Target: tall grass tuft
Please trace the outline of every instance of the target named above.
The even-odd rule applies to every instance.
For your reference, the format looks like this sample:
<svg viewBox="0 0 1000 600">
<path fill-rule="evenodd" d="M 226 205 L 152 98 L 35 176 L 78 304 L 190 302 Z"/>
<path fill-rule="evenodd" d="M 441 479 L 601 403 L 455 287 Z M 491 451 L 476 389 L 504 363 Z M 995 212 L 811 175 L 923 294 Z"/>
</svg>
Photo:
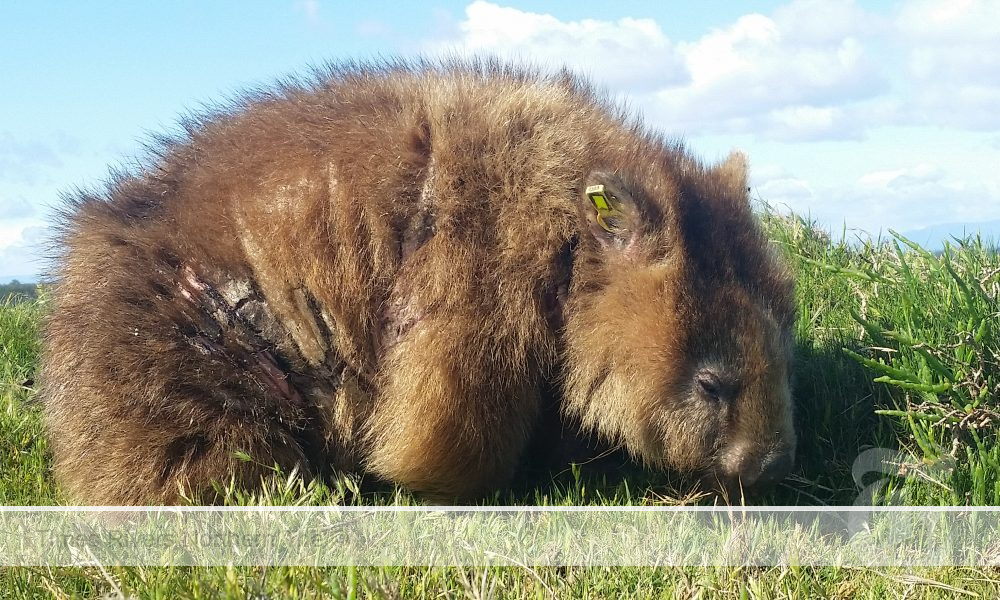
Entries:
<svg viewBox="0 0 1000 600">
<path fill-rule="evenodd" d="M 869 345 L 862 352 L 844 351 L 877 375 L 874 380 L 892 387 L 895 407 L 877 410 L 877 414 L 898 419 L 908 430 L 914 446 L 927 461 L 951 457 L 962 465 L 950 480 L 952 504 L 996 505 L 1000 498 L 997 429 L 1000 425 L 1000 257 L 996 250 L 977 237 L 956 241 L 957 247 L 947 243 L 941 253 L 933 254 L 894 231 L 890 241 L 861 250 L 871 262 L 859 271 L 866 284 L 851 318 L 860 326 Z"/>
<path fill-rule="evenodd" d="M 36 301 L 19 301 L 9 298 L 0 302 L 0 505 L 42 505 L 55 503 L 55 491 L 49 467 L 48 443 L 42 430 L 40 410 L 35 401 L 34 380 L 40 349 L 39 326 L 46 301 L 44 297 Z"/>
<path fill-rule="evenodd" d="M 843 354 L 862 366 L 873 385 L 874 414 L 890 420 L 898 431 L 890 437 L 926 466 L 951 465 L 943 480 L 927 478 L 936 490 L 919 490 L 920 477 L 911 478 L 911 503 L 993 505 L 1000 503 L 1000 449 L 997 444 L 1000 416 L 1000 257 L 996 248 L 979 237 L 956 240 L 935 254 L 893 231 L 887 239 L 832 240 L 805 218 L 764 213 L 772 237 L 784 248 L 796 270 L 800 306 L 799 335 L 813 344 L 837 344 Z M 885 441 L 885 432 L 874 437 Z"/>
</svg>

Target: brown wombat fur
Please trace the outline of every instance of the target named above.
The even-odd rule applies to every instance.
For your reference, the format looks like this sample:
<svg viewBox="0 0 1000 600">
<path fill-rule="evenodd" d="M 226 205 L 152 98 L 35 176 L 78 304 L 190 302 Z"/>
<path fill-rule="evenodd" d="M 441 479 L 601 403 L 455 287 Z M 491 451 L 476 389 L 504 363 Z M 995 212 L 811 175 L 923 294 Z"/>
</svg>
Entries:
<svg viewBox="0 0 1000 600">
<path fill-rule="evenodd" d="M 212 480 L 254 487 L 272 464 L 318 477 L 330 470 L 359 469 L 438 497 L 469 498 L 508 484 L 540 419 L 546 389 L 553 392 L 565 422 L 623 447 L 649 465 L 747 485 L 784 475 L 795 446 L 788 382 L 793 311 L 791 279 L 774 257 L 748 205 L 746 167 L 740 154 L 709 168 L 639 123 L 570 74 L 546 75 L 496 62 L 330 66 L 307 81 L 290 82 L 245 98 L 223 112 L 186 120 L 184 137 L 160 141 L 145 170 L 115 176 L 104 192 L 76 194 L 65 211 L 54 282 L 54 309 L 46 325 L 42 394 L 58 480 L 73 500 L 95 504 L 177 503 L 181 491 L 211 499 Z M 599 216 L 584 188 L 603 183 L 617 213 Z"/>
</svg>

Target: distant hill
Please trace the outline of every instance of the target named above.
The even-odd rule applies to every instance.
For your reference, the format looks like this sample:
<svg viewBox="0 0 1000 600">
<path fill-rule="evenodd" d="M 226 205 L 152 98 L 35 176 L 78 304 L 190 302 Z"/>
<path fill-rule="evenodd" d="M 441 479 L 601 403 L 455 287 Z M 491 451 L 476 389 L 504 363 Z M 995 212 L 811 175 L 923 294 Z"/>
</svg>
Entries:
<svg viewBox="0 0 1000 600">
<path fill-rule="evenodd" d="M 969 235 L 973 235 L 977 232 L 985 239 L 991 239 L 995 244 L 1000 245 L 1000 220 L 993 220 L 976 223 L 950 223 L 935 225 L 923 229 L 901 232 L 904 236 L 932 251 L 938 251 L 942 249 L 945 241 L 953 242 L 953 237 L 963 238 Z"/>
<path fill-rule="evenodd" d="M 0 275 L 0 285 L 10 283 L 15 281 L 19 283 L 32 283 L 34 284 L 39 282 L 40 278 L 37 274 L 33 275 L 29 274 L 22 274 L 20 275 L 14 274 L 8 275 Z"/>
<path fill-rule="evenodd" d="M 31 299 L 37 298 L 37 285 L 34 283 L 22 283 L 15 279 L 8 283 L 4 284 L 0 284 L 0 305 L 10 301 L 16 302 Z"/>
</svg>

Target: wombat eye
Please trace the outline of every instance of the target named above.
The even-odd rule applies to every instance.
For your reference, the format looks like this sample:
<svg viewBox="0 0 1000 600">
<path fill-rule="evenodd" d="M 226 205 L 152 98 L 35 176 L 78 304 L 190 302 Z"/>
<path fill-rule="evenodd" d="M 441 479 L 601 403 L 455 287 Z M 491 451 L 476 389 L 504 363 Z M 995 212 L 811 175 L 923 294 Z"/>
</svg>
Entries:
<svg viewBox="0 0 1000 600">
<path fill-rule="evenodd" d="M 722 392 L 722 384 L 720 380 L 714 373 L 707 371 L 702 371 L 696 374 L 695 379 L 699 389 L 702 394 L 716 401 L 721 400 Z"/>
</svg>

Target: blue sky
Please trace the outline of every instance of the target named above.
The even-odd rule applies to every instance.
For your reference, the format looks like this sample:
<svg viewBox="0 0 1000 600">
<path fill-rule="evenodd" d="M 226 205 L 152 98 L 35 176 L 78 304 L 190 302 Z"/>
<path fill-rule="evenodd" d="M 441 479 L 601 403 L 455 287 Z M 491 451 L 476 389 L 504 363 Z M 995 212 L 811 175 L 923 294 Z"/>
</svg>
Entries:
<svg viewBox="0 0 1000 600">
<path fill-rule="evenodd" d="M 979 228 L 996 236 L 1000 227 L 1000 0 L 966 0 L 862 3 L 836 0 L 794 0 L 783 2 L 532 2 L 438 1 L 422 3 L 299 0 L 138 2 L 13 0 L 0 7 L 0 239 L 0 280 L 33 278 L 45 267 L 39 256 L 60 191 L 99 184 L 110 166 L 140 153 L 144 134 L 172 129 L 179 115 L 250 85 L 263 84 L 321 61 L 453 52 L 498 54 L 551 65 L 567 64 L 614 91 L 643 113 L 650 125 L 687 140 L 694 153 L 717 161 L 735 147 L 749 155 L 755 193 L 769 202 L 809 215 L 833 231 L 929 230 L 935 237 Z"/>
</svg>

